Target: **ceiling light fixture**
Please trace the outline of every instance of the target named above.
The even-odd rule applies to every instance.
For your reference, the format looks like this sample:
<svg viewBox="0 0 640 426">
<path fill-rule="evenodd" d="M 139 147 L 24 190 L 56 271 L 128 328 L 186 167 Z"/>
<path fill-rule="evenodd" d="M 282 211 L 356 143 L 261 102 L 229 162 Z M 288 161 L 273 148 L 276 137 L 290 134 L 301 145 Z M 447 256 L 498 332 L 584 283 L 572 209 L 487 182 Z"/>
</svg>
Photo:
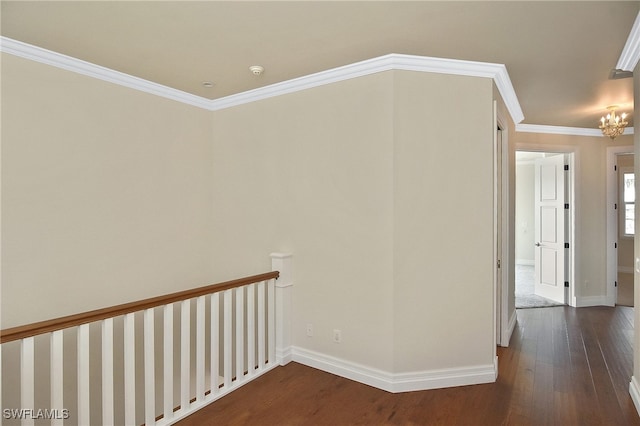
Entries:
<svg viewBox="0 0 640 426">
<path fill-rule="evenodd" d="M 615 112 L 618 107 L 617 105 L 613 105 L 606 108 L 611 112 L 605 117 L 600 118 L 601 123 L 599 127 L 602 131 L 603 135 L 607 136 L 613 140 L 614 139 L 622 134 L 624 130 L 628 123 L 625 119 L 627 115 L 626 113 L 623 113 L 618 117 Z"/>
<path fill-rule="evenodd" d="M 254 75 L 259 76 L 264 72 L 264 67 L 257 65 L 253 65 L 255 66 L 250 66 L 249 69 Z"/>
<path fill-rule="evenodd" d="M 206 88 L 210 88 L 214 86 L 214 83 L 213 83 L 209 81 L 204 81 L 203 83 L 202 81 L 202 86 Z"/>
</svg>

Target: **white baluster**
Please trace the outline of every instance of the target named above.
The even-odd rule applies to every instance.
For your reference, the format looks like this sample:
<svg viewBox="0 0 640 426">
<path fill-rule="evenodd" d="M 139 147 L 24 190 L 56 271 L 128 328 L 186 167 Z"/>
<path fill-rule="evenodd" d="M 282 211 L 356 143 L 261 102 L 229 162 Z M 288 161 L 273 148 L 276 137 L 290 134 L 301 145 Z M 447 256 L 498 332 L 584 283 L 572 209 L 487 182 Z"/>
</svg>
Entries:
<svg viewBox="0 0 640 426">
<path fill-rule="evenodd" d="M 145 410 L 145 426 L 155 425 L 155 365 L 154 361 L 155 357 L 154 328 L 154 308 L 144 310 L 144 356 Z"/>
<path fill-rule="evenodd" d="M 188 410 L 190 403 L 190 324 L 190 300 L 181 301 L 181 410 L 185 411 Z"/>
<path fill-rule="evenodd" d="M 135 313 L 129 313 L 124 316 L 124 395 L 125 417 L 125 425 L 132 426 L 136 424 L 135 386 L 136 382 L 135 375 Z"/>
<path fill-rule="evenodd" d="M 51 401 L 51 409 L 56 411 L 57 413 L 61 413 L 64 408 L 63 403 L 63 394 L 64 390 L 63 383 L 63 331 L 61 330 L 50 333 L 50 371 L 51 381 L 50 385 Z M 63 426 L 63 419 L 59 416 L 54 416 L 51 422 L 52 426 Z"/>
<path fill-rule="evenodd" d="M 77 388 L 78 394 L 77 420 L 79 425 L 86 425 L 90 424 L 90 383 L 89 348 L 90 344 L 89 331 L 89 324 L 83 324 L 78 326 L 77 335 L 77 350 L 78 354 L 77 367 L 77 378 L 78 384 Z"/>
<path fill-rule="evenodd" d="M 264 282 L 259 282 L 257 288 L 258 286 L 258 370 L 262 370 L 265 364 L 266 332 L 266 324 L 265 299 L 265 289 Z"/>
<path fill-rule="evenodd" d="M 267 289 L 268 293 L 267 297 L 268 309 L 268 361 L 270 365 L 276 364 L 275 351 L 275 283 L 275 279 L 267 281 Z"/>
<path fill-rule="evenodd" d="M 102 321 L 102 423 L 106 426 L 114 424 L 114 389 L 113 348 L 113 319 L 109 318 Z"/>
<path fill-rule="evenodd" d="M 196 307 L 196 400 L 201 402 L 204 398 L 205 390 L 205 313 L 206 299 L 204 295 L 197 298 Z"/>
<path fill-rule="evenodd" d="M 236 352 L 236 378 L 237 384 L 244 381 L 244 287 L 239 287 L 235 288 L 236 304 L 236 346 L 235 348 Z"/>
<path fill-rule="evenodd" d="M 167 421 L 173 417 L 173 396 L 174 392 L 173 385 L 174 381 L 173 362 L 173 318 L 174 304 L 172 303 L 164 306 L 164 331 L 163 342 L 164 364 L 164 420 Z"/>
<path fill-rule="evenodd" d="M 210 383 L 212 396 L 220 392 L 221 380 L 225 393 L 250 379 L 267 364 L 276 364 L 278 323 L 275 279 L 224 291 L 221 312 L 220 293 L 211 294 L 210 327 Z M 77 424 L 91 424 L 90 323 L 77 326 Z M 124 314 L 124 349 L 123 354 L 124 372 L 124 425 L 134 425 L 139 422 L 136 415 L 136 364 L 135 313 Z M 144 421 L 147 426 L 156 424 L 155 399 L 155 327 L 154 308 L 143 310 L 144 387 Z M 102 425 L 114 425 L 114 341 L 113 318 L 101 320 L 102 355 L 101 366 Z M 164 396 L 163 419 L 160 424 L 169 424 L 174 417 L 174 381 L 173 356 L 174 304 L 164 305 L 163 350 Z M 180 398 L 180 411 L 185 414 L 191 410 L 191 300 L 181 301 Z M 207 304 L 206 295 L 196 298 L 195 361 L 195 378 L 196 402 L 206 401 L 206 326 Z M 50 408 L 56 413 L 63 412 L 64 331 L 60 330 L 50 333 Z M 21 406 L 26 409 L 35 408 L 35 340 L 31 337 L 21 340 Z M 51 425 L 63 425 L 63 419 L 51 419 Z M 34 425 L 34 419 L 22 419 L 23 425 Z M 222 318 L 223 336 L 219 336 Z M 224 377 L 220 377 L 221 363 Z"/>
<path fill-rule="evenodd" d="M 224 307 L 223 305 L 224 313 L 224 340 L 223 345 L 224 357 L 223 361 L 224 367 L 224 383 L 225 391 L 228 391 L 231 385 L 232 375 L 232 300 L 233 290 L 229 289 L 224 292 Z"/>
<path fill-rule="evenodd" d="M 210 337 L 210 350 L 211 354 L 210 361 L 210 370 L 211 378 L 210 376 L 211 395 L 216 395 L 219 391 L 219 383 L 218 381 L 219 371 L 219 293 L 218 292 L 211 295 Z"/>
<path fill-rule="evenodd" d="M 247 369 L 249 378 L 255 374 L 255 284 L 251 284 L 247 286 Z"/>
<path fill-rule="evenodd" d="M 34 337 L 29 337 L 22 339 L 21 344 L 21 408 L 26 409 L 34 409 L 34 379 Z M 25 426 L 34 424 L 34 419 L 26 417 L 22 419 L 21 425 Z"/>
</svg>

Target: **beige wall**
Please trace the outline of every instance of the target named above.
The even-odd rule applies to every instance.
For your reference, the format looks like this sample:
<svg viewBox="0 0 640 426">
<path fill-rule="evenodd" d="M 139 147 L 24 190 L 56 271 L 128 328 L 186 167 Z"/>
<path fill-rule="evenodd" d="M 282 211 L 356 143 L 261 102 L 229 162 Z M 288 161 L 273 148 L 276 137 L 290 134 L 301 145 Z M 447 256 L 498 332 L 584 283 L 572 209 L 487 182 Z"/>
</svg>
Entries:
<svg viewBox="0 0 640 426">
<path fill-rule="evenodd" d="M 495 355 L 493 319 L 493 126 L 492 81 L 488 79 L 432 74 L 398 72 L 394 81 L 395 98 L 394 121 L 394 323 L 395 371 L 399 372 L 492 364 Z"/>
<path fill-rule="evenodd" d="M 205 111 L 4 54 L 2 95 L 3 225 L 3 327 L 110 305 L 205 283 L 211 278 L 210 218 L 212 206 L 208 182 L 211 178 L 211 123 Z"/>
<path fill-rule="evenodd" d="M 393 167 L 393 72 L 386 72 L 290 94 L 220 111 L 214 113 L 213 195 L 215 200 L 214 223 L 214 263 L 216 271 L 227 279 L 248 272 L 260 272 L 269 267 L 266 255 L 272 251 L 294 252 L 293 339 L 295 346 L 388 371 L 392 369 L 393 331 L 392 305 L 393 295 L 393 182 L 391 178 Z M 342 330 L 342 344 L 332 342 L 333 329 Z M 314 337 L 306 337 L 306 324 L 313 324 Z"/>
<path fill-rule="evenodd" d="M 491 80 L 397 71 L 386 72 L 216 112 L 214 118 L 215 266 L 228 278 L 247 268 L 259 271 L 265 265 L 250 260 L 269 250 L 292 251 L 295 255 L 294 322 L 294 346 L 388 372 L 400 372 L 493 363 L 493 311 L 491 263 L 492 231 L 492 171 Z M 469 128 L 452 134 L 449 130 L 461 114 L 469 119 Z M 342 344 L 332 342 L 332 329 L 342 329 Z M 464 173 L 456 173 L 449 165 L 462 162 Z M 314 324 L 314 337 L 305 336 L 306 324 Z M 433 126 L 450 120 L 450 126 Z M 449 110 L 458 114 L 447 119 Z"/>
<path fill-rule="evenodd" d="M 130 301 L 209 283 L 212 274 L 211 227 L 212 200 L 210 192 L 211 168 L 211 121 L 206 111 L 12 56 L 3 54 L 2 90 L 2 327 L 9 327 Z"/>
<path fill-rule="evenodd" d="M 576 226 L 575 236 L 576 252 L 576 282 L 575 291 L 576 297 L 604 297 L 606 293 L 606 179 L 605 171 L 606 163 L 606 147 L 611 146 L 632 145 L 632 136 L 622 136 L 612 141 L 602 137 L 539 134 L 519 132 L 516 136 L 514 142 L 519 149 L 549 151 L 574 151 L 576 166 L 574 171 L 575 175 L 576 204 L 575 208 Z"/>
<path fill-rule="evenodd" d="M 2 55 L 2 269 L 1 319 L 5 328 L 137 300 L 211 283 L 213 279 L 211 217 L 213 210 L 211 191 L 212 126 L 210 112 L 9 55 Z M 17 343 L 3 344 L 3 403 L 7 407 L 19 407 L 17 388 L 18 378 Z M 50 402 L 44 398 L 48 385 L 48 346 L 45 337 L 36 339 L 36 372 L 45 378 L 37 382 L 36 407 L 48 407 Z M 67 399 L 65 406 L 75 416 L 75 380 L 65 380 Z M 72 378 L 75 342 L 72 333 L 65 333 L 65 346 L 73 354 L 64 358 Z M 92 344 L 92 375 L 100 375 L 100 345 Z M 91 406 L 100 407 L 100 392 L 91 392 Z M 121 371 L 123 357 L 115 357 L 116 370 Z M 95 327 L 92 331 L 92 343 L 100 341 Z M 121 385 L 122 377 L 116 375 L 116 386 Z"/>
</svg>

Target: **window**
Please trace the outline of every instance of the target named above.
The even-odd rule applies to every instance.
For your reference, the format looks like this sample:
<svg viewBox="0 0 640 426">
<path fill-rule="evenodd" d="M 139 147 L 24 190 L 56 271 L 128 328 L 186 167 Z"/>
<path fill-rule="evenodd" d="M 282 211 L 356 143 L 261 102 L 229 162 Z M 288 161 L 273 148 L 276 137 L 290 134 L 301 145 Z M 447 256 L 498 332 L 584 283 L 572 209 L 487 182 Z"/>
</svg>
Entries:
<svg viewBox="0 0 640 426">
<path fill-rule="evenodd" d="M 622 174 L 622 194 L 623 236 L 634 236 L 635 232 L 635 180 L 633 172 L 623 171 Z"/>
</svg>

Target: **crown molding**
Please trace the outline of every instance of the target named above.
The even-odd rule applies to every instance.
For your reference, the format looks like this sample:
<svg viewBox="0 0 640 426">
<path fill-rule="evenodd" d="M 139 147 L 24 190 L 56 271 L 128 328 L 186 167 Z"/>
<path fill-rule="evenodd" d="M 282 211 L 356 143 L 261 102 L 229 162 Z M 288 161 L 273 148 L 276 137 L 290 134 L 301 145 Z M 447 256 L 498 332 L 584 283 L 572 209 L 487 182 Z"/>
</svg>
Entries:
<svg viewBox="0 0 640 426">
<path fill-rule="evenodd" d="M 395 69 L 447 74 L 489 78 L 493 79 L 514 122 L 518 123 L 525 119 L 505 65 L 500 64 L 448 59 L 394 54 L 396 55 L 389 55 L 394 57 Z"/>
<path fill-rule="evenodd" d="M 576 136 L 604 137 L 601 131 L 602 130 L 587 128 L 567 127 L 529 124 L 517 124 L 515 128 L 516 132 L 546 134 L 554 134 Z M 635 133 L 633 127 L 627 127 L 622 135 L 631 135 Z"/>
<path fill-rule="evenodd" d="M 627 40 L 617 64 L 616 68 L 621 70 L 633 72 L 640 59 L 640 12 L 639 12 Z"/>
<path fill-rule="evenodd" d="M 87 76 L 144 92 L 170 99 L 201 108 L 210 109 L 210 100 L 146 80 L 88 62 L 42 48 L 5 37 L 0 37 L 0 51 L 30 60 L 70 71 Z"/>
<path fill-rule="evenodd" d="M 390 54 L 263 87 L 213 100 L 204 98 L 65 55 L 5 37 L 0 37 L 0 51 L 17 56 L 116 84 L 213 111 L 219 110 L 281 95 L 390 70 L 403 70 L 489 78 L 493 79 L 501 95 L 514 122 L 519 123 L 524 117 L 505 66 L 498 64 L 397 54 Z"/>
<path fill-rule="evenodd" d="M 380 72 L 392 70 L 402 70 L 490 78 L 494 80 L 512 118 L 518 124 L 524 117 L 505 66 L 501 64 L 497 64 L 438 58 L 396 54 L 389 54 L 383 56 L 332 69 L 312 74 L 298 78 L 218 99 L 212 101 L 212 109 L 217 110 L 231 107 L 284 94 L 290 93 Z"/>
<path fill-rule="evenodd" d="M 394 69 L 393 65 L 392 54 L 380 57 L 371 59 L 340 67 L 308 75 L 247 91 L 212 100 L 211 103 L 211 109 L 215 111 L 273 97 L 296 92 L 337 82 L 360 77 L 375 73 Z"/>
</svg>

